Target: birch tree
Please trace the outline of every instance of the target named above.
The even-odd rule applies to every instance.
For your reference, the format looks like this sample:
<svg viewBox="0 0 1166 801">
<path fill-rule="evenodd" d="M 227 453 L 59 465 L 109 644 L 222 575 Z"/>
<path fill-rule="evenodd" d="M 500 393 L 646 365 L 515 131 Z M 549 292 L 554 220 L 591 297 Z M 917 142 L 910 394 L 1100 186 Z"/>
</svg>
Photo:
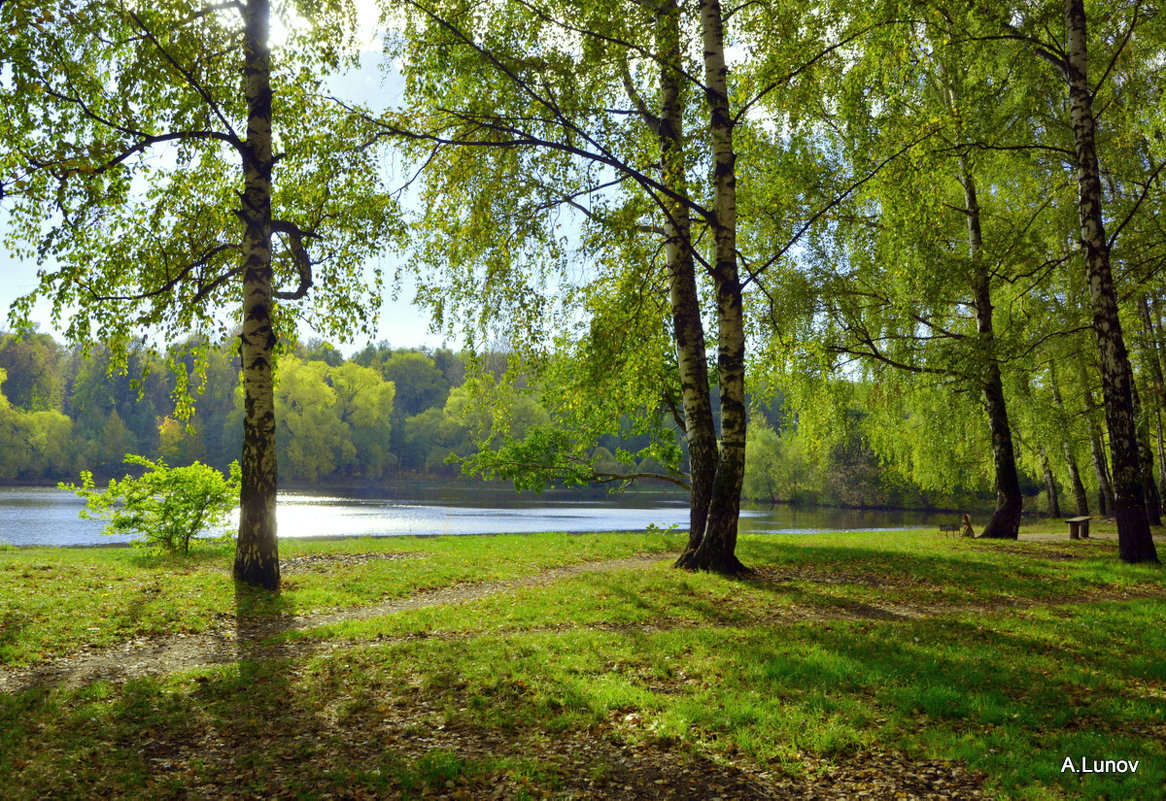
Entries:
<svg viewBox="0 0 1166 801">
<path fill-rule="evenodd" d="M 1120 559 L 1128 562 L 1157 561 L 1146 511 L 1138 449 L 1133 394 L 1133 375 L 1123 332 L 1111 263 L 1115 240 L 1137 209 L 1138 203 L 1107 233 L 1095 100 L 1099 94 L 1110 92 L 1123 64 L 1133 61 L 1129 54 L 1154 33 L 1147 29 L 1159 23 L 1160 15 L 1137 0 L 1106 12 L 1104 19 L 1110 29 L 1100 36 L 1094 31 L 1083 0 L 1065 0 L 1018 9 L 1005 9 L 976 3 L 979 14 L 997 24 L 996 40 L 1009 38 L 1052 69 L 1062 79 L 1068 102 L 1061 120 L 1071 131 L 1071 168 L 1077 185 L 1078 239 L 1083 258 L 1097 352 L 1111 456 L 1115 516 L 1118 526 Z M 1091 45 L 1103 51 L 1100 59 L 1090 49 Z M 1058 29 L 1063 31 L 1063 39 L 1053 36 Z M 1146 182 L 1145 195 L 1153 183 Z"/>
<path fill-rule="evenodd" d="M 304 18 L 284 20 L 289 40 L 277 49 L 270 45 L 270 0 L 230 0 L 220 3 L 168 0 L 145 4 L 96 0 L 54 0 L 48 3 L 3 5 L 0 22 L 11 34 L 0 50 L 3 101 L 12 114 L 0 140 L 5 206 L 15 225 L 11 245 L 43 262 L 38 289 L 14 305 L 15 318 L 28 322 L 36 298 L 50 298 L 55 319 L 73 343 L 109 342 L 124 355 L 125 343 L 140 337 L 177 341 L 193 331 L 224 336 L 239 324 L 244 396 L 241 509 L 234 574 L 238 580 L 272 589 L 280 586 L 275 519 L 277 477 L 272 379 L 277 337 L 299 313 L 341 337 L 365 326 L 378 297 L 375 279 L 368 285 L 360 263 L 393 229 L 391 206 L 378 184 L 374 157 L 352 115 L 321 98 L 320 75 L 339 66 L 350 38 L 352 10 L 342 1 L 304 5 Z"/>
<path fill-rule="evenodd" d="M 447 48 L 439 65 L 428 58 L 428 49 L 411 61 L 407 51 L 404 71 L 416 84 L 416 106 L 401 118 L 380 120 L 387 134 L 412 139 L 434 150 L 428 161 L 430 241 L 442 243 L 437 260 L 457 266 L 459 278 L 423 295 L 434 302 L 441 318 L 457 305 L 450 300 L 467 296 L 467 305 L 506 321 L 512 343 L 529 342 L 545 323 L 531 314 L 547 308 L 523 269 L 545 287 L 549 259 L 566 260 L 566 250 L 543 222 L 548 210 L 567 206 L 579 212 L 593 241 L 655 260 L 642 240 L 653 236 L 662 250 L 669 324 L 675 348 L 678 420 L 687 440 L 690 462 L 692 554 L 681 559 L 684 566 L 736 572 L 744 568 L 734 555 L 744 443 L 743 321 L 736 267 L 731 138 L 725 67 L 710 63 L 705 72 L 721 85 L 711 116 L 722 164 L 716 190 L 695 193 L 694 165 L 703 158 L 688 151 L 693 122 L 692 96 L 705 84 L 696 76 L 680 6 L 667 1 L 649 6 L 494 6 L 477 29 L 450 8 L 412 3 L 410 39 Z M 704 327 L 698 292 L 698 263 L 707 270 L 720 295 L 721 381 L 737 388 L 722 394 L 722 417 L 729 405 L 730 439 L 718 449 L 710 401 Z M 710 261 L 693 245 L 693 218 L 715 233 L 717 255 Z M 594 309 L 610 308 L 603 299 L 621 279 L 596 283 L 580 297 Z M 442 68 L 486 77 L 481 83 L 435 82 L 425 77 Z M 601 254 L 597 261 L 629 277 L 654 270 L 645 263 L 617 265 Z M 701 16 L 713 44 L 720 38 L 718 6 Z M 540 449 L 552 455 L 564 440 L 541 435 Z M 473 262 L 487 265 L 483 281 L 464 279 Z M 472 202 L 450 209 L 449 198 L 462 198 L 473 192 Z M 657 372 L 628 373 L 632 383 Z M 589 338 L 591 353 L 603 350 L 596 338 Z M 468 241 L 477 242 L 477 251 L 465 252 Z"/>
<path fill-rule="evenodd" d="M 1028 296 L 1060 263 L 1043 253 L 1038 232 L 1050 216 L 1046 189 L 1016 176 L 1025 160 L 1017 156 L 1029 126 L 1025 104 L 1017 98 L 999 99 L 1000 87 L 1010 79 L 1010 65 L 998 56 L 968 48 L 969 21 L 964 10 L 928 5 L 867 39 L 844 75 L 823 87 L 822 134 L 853 168 L 889 157 L 906 141 L 920 144 L 861 187 L 853 202 L 838 206 L 814 232 L 813 245 L 804 255 L 810 302 L 780 314 L 771 309 L 768 322 L 774 331 L 805 340 L 803 348 L 817 349 L 823 369 L 860 376 L 875 383 L 870 418 L 872 443 L 925 486 L 936 489 L 988 471 L 997 491 L 997 509 L 982 530 L 985 537 L 1016 538 L 1022 509 L 1019 475 L 1003 375 L 1012 361 L 1029 348 L 1026 315 L 1012 310 L 1029 305 Z M 796 384 L 803 368 L 795 361 L 786 361 Z M 975 423 L 988 435 L 966 437 Z M 979 397 L 979 409 L 965 400 L 970 392 Z"/>
</svg>

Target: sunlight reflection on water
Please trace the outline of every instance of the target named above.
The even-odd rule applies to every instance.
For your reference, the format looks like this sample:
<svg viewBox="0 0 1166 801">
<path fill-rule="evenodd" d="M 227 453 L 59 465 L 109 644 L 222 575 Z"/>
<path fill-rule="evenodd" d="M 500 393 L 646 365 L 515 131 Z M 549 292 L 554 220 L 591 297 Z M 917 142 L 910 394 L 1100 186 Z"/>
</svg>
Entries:
<svg viewBox="0 0 1166 801">
<path fill-rule="evenodd" d="M 550 531 L 586 532 L 645 529 L 649 526 L 687 528 L 688 514 L 683 495 L 646 493 L 585 499 L 578 496 L 519 496 L 511 491 L 435 487 L 402 491 L 407 497 L 360 497 L 332 493 L 282 492 L 277 510 L 278 535 L 283 539 L 324 536 L 423 536 L 514 533 Z M 92 545 L 126 543 L 130 538 L 101 535 L 102 523 L 77 519 L 83 503 L 70 491 L 41 487 L 0 487 L 0 543 L 19 545 Z M 854 531 L 930 526 L 933 516 L 916 512 L 804 509 L 765 506 L 742 509 L 741 533 L 816 533 L 841 530 Z M 228 528 L 237 527 L 237 512 Z"/>
</svg>

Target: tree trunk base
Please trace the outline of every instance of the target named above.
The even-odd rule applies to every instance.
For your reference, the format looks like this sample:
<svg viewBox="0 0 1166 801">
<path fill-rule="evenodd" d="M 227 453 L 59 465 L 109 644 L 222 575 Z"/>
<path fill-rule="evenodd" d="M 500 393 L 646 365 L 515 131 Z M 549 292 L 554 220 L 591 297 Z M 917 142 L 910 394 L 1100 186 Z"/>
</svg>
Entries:
<svg viewBox="0 0 1166 801">
<path fill-rule="evenodd" d="M 1019 509 L 1002 508 L 995 511 L 977 538 L 996 539 L 1009 539 L 1014 540 L 1018 539 L 1018 532 L 1021 514 Z"/>
<path fill-rule="evenodd" d="M 687 549 L 676 561 L 673 567 L 693 571 L 707 571 L 729 576 L 741 576 L 753 573 L 752 569 L 744 565 L 734 554 L 702 553 L 698 550 Z"/>
<path fill-rule="evenodd" d="M 1118 530 L 1119 550 L 1119 558 L 1124 562 L 1132 564 L 1141 563 L 1158 563 L 1159 561 L 1144 508 L 1124 508 L 1120 505 L 1113 511 Z"/>
<path fill-rule="evenodd" d="M 255 561 L 245 563 L 237 560 L 233 571 L 235 580 L 244 584 L 274 592 L 280 592 L 280 573 L 277 561 L 274 571 L 270 565 Z"/>
</svg>

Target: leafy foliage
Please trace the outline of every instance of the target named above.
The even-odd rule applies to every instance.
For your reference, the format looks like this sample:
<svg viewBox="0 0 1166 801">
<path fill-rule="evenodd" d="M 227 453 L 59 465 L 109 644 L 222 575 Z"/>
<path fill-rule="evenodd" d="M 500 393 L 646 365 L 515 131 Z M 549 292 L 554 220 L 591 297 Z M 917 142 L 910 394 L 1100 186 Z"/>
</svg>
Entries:
<svg viewBox="0 0 1166 801">
<path fill-rule="evenodd" d="M 237 503 L 240 481 L 239 462 L 231 463 L 229 479 L 215 469 L 199 462 L 184 467 L 172 468 L 162 460 L 152 461 L 142 456 L 127 454 L 124 463 L 145 466 L 146 472 L 138 478 L 127 475 L 120 480 L 112 479 L 105 491 L 95 491 L 92 473 L 83 471 L 81 487 L 62 483 L 60 487 L 75 491 L 87 504 L 80 514 L 83 519 L 105 519 L 109 521 L 103 533 L 110 535 L 135 534 L 138 542 L 188 556 L 192 541 L 203 540 L 217 541 L 231 539 L 231 533 L 225 530 L 216 536 L 206 536 L 204 532 L 224 526 Z"/>
</svg>

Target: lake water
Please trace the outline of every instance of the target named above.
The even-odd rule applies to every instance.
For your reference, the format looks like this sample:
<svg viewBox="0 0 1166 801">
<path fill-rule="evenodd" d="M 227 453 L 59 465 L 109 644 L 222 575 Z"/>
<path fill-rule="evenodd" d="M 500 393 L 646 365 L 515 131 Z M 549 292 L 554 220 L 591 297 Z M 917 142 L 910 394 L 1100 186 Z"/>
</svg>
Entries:
<svg viewBox="0 0 1166 801">
<path fill-rule="evenodd" d="M 639 492 L 586 498 L 576 493 L 547 493 L 541 496 L 519 495 L 510 490 L 415 486 L 394 491 L 326 493 L 281 492 L 277 515 L 279 538 L 327 536 L 420 536 L 552 531 L 587 532 L 617 530 L 643 530 L 650 525 L 687 527 L 687 507 L 683 495 L 669 492 Z M 85 545 L 126 543 L 130 538 L 101 535 L 103 523 L 78 519 L 83 502 L 69 491 L 44 487 L 0 487 L 0 543 L 19 545 Z M 934 525 L 931 515 L 915 512 L 802 509 L 764 506 L 743 508 L 740 533 L 805 533 L 829 531 L 913 528 Z M 937 515 L 946 522 L 951 515 Z"/>
</svg>

